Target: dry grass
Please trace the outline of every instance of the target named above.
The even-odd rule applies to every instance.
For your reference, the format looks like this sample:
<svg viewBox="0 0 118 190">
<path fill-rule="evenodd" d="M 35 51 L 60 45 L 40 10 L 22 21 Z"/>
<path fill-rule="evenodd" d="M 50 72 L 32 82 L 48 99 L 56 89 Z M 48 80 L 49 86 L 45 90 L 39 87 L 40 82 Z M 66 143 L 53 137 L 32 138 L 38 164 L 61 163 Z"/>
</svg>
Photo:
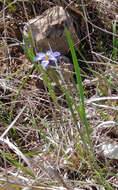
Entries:
<svg viewBox="0 0 118 190">
<path fill-rule="evenodd" d="M 64 189 L 85 190 L 118 189 L 118 168 L 117 159 L 113 159 L 107 158 L 101 150 L 102 145 L 106 143 L 118 143 L 117 116 L 118 109 L 117 104 L 118 99 L 117 94 L 118 90 L 117 85 L 117 65 L 113 62 L 112 51 L 112 39 L 106 32 L 103 36 L 96 26 L 92 32 L 90 26 L 82 20 L 84 13 L 93 15 L 91 6 L 88 4 L 87 12 L 81 10 L 83 6 L 78 6 L 78 0 L 71 4 L 68 0 L 56 1 L 45 0 L 43 1 L 14 1 L 8 6 L 7 1 L 0 2 L 0 65 L 1 68 L 0 73 L 0 148 L 0 190 L 15 189 L 30 190 L 47 189 L 60 190 Z M 85 147 L 78 132 L 78 128 L 85 138 L 87 139 L 84 125 L 80 118 L 76 109 L 72 105 L 77 121 L 77 126 L 75 123 L 64 94 L 62 93 L 57 96 L 58 105 L 53 101 L 47 88 L 37 88 L 38 71 L 34 70 L 29 77 L 24 86 L 22 85 L 32 65 L 28 58 L 21 47 L 18 43 L 22 43 L 22 32 L 25 22 L 36 15 L 41 13 L 48 8 L 55 5 L 70 6 L 70 12 L 74 18 L 81 18 L 80 38 L 82 45 L 85 43 L 85 48 L 80 48 L 89 65 L 91 63 L 94 72 L 88 71 L 89 70 L 81 56 L 77 54 L 81 68 L 88 74 L 82 74 L 84 92 L 85 96 L 85 104 L 86 114 L 91 130 L 91 137 L 95 156 L 97 164 L 97 170 L 87 154 Z M 77 89 L 72 84 L 72 99 L 78 108 L 81 105 L 77 95 Z M 91 16 L 91 22 L 100 28 L 97 17 L 95 21 Z M 108 37 L 110 41 L 106 41 L 105 45 L 99 43 L 104 43 L 104 36 Z M 72 14 L 72 6 L 77 7 L 75 12 Z M 99 49 L 104 54 L 97 53 Z M 98 40 L 94 37 L 97 36 Z M 100 36 L 102 40 L 99 40 Z M 108 66 L 109 59 L 109 68 Z M 21 89 L 19 94 L 20 87 Z"/>
</svg>

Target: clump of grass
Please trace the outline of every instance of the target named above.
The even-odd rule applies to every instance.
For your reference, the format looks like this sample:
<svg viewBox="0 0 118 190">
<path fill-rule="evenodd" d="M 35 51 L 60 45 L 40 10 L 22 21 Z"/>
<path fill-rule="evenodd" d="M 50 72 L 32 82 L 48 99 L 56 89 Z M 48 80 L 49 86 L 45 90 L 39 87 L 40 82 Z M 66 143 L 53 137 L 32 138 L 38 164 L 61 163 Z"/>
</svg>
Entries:
<svg viewBox="0 0 118 190">
<path fill-rule="evenodd" d="M 83 164 L 83 168 L 87 167 L 89 169 L 91 177 L 99 181 L 100 184 L 109 190 L 113 189 L 103 176 L 104 170 L 100 169 L 97 163 L 97 159 L 94 153 L 94 150 L 92 142 L 91 134 L 92 130 L 87 120 L 85 111 L 85 107 L 84 88 L 83 90 L 81 75 L 75 51 L 73 47 L 73 43 L 71 39 L 67 30 L 65 30 L 70 47 L 71 52 L 77 80 L 77 98 L 79 103 L 78 106 L 72 94 L 66 85 L 64 87 L 60 87 L 60 90 L 65 94 L 67 105 L 68 103 L 69 110 L 71 114 L 71 123 L 73 120 L 73 128 L 77 127 L 76 128 L 78 132 L 76 135 L 76 139 L 74 139 L 75 129 L 71 129 L 71 133 L 66 123 L 69 123 L 68 119 L 64 116 L 63 120 L 63 115 L 62 109 L 58 103 L 57 96 L 56 96 L 52 85 L 50 79 L 44 69 L 38 64 L 33 62 L 34 54 L 32 50 L 27 47 L 26 46 L 25 51 L 33 64 L 32 68 L 31 68 L 22 84 L 19 88 L 17 95 L 15 97 L 15 102 L 19 98 L 28 79 L 31 74 L 34 70 L 37 70 L 39 74 L 43 73 L 43 79 L 45 83 L 49 93 L 49 97 L 53 98 L 52 99 L 55 104 L 53 104 L 54 108 L 52 106 L 53 113 L 53 117 L 52 119 L 54 124 L 52 125 L 51 121 L 41 117 L 37 113 L 34 117 L 29 117 L 30 122 L 34 128 L 36 130 L 40 131 L 40 134 L 45 143 L 46 148 L 47 150 L 45 152 L 41 151 L 41 154 L 48 155 L 47 157 L 49 161 L 52 153 L 55 157 L 52 166 L 56 160 L 59 168 L 59 160 L 63 160 L 66 161 L 66 166 L 69 171 L 79 173 L 78 169 L 75 169 L 76 164 L 73 162 L 77 161 L 80 166 L 81 161 Z M 21 164 L 16 161 L 14 161 L 9 157 L 11 163 L 19 168 L 30 176 L 37 177 L 32 174 L 30 170 L 25 169 L 25 167 Z M 10 116 L 12 121 L 13 117 L 13 109 L 15 112 L 15 104 L 12 104 Z M 60 110 L 61 116 L 62 117 L 60 121 L 58 121 L 56 110 Z M 72 149 L 73 145 L 70 152 L 68 148 L 69 143 L 73 143 L 76 149 Z M 78 120 L 81 119 L 83 131 L 81 129 Z M 35 158 L 36 152 L 30 154 Z M 46 164 L 50 164 L 45 161 L 45 157 L 42 161 Z M 58 176 L 57 180 L 62 177 L 58 172 Z M 66 188 L 66 183 L 62 182 L 62 183 Z M 52 169 L 55 174 L 56 170 Z M 39 126 L 42 125 L 43 129 Z M 35 166 L 35 160 L 33 164 Z M 81 168 L 81 172 L 84 170 Z M 47 170 L 44 168 L 45 172 Z M 65 139 L 69 138 L 70 140 Z M 80 168 L 78 165 L 77 168 Z"/>
<path fill-rule="evenodd" d="M 81 76 L 81 72 L 72 41 L 67 30 L 65 30 L 70 47 L 77 83 L 73 80 L 73 86 L 71 90 L 64 82 L 64 78 L 62 73 L 58 73 L 64 84 L 63 86 L 59 86 L 59 88 L 66 101 L 66 109 L 62 103 L 61 107 L 60 105 L 50 78 L 47 72 L 42 68 L 40 64 L 33 62 L 34 55 L 32 39 L 31 42 L 31 49 L 27 45 L 24 49 L 24 51 L 32 62 L 32 67 L 25 77 L 25 79 L 20 86 L 17 93 L 12 100 L 10 110 L 10 115 L 8 112 L 6 106 L 2 107 L 3 113 L 1 116 L 2 124 L 11 128 L 10 134 L 9 136 L 6 129 L 6 135 L 14 141 L 12 145 L 5 137 L 4 144 L 8 142 L 7 146 L 9 146 L 14 155 L 5 153 L 5 148 L 0 152 L 5 161 L 12 165 L 18 171 L 13 173 L 16 177 L 16 181 L 22 179 L 21 183 L 25 184 L 37 186 L 41 189 L 41 185 L 45 188 L 50 187 L 55 189 L 59 186 L 63 186 L 67 189 L 71 189 L 75 186 L 85 188 L 95 188 L 113 190 L 108 180 L 110 175 L 115 176 L 115 173 L 111 174 L 108 172 L 111 160 L 102 168 L 98 162 L 102 162 L 96 156 L 93 142 L 92 131 L 93 129 L 88 121 L 86 113 L 86 99 Z M 39 75 L 43 73 L 43 79 L 46 89 L 41 93 L 41 89 L 35 92 L 30 91 L 26 92 L 24 88 L 30 76 L 35 71 L 37 71 Z M 25 94 L 23 105 L 25 104 L 21 114 L 15 118 L 16 113 L 20 112 L 20 106 L 19 108 L 16 101 L 21 101 L 21 97 L 23 93 Z M 112 88 L 112 81 L 109 81 L 105 76 L 104 78 L 99 74 L 95 76 L 100 76 L 105 81 L 105 85 L 108 84 L 108 89 Z M 94 108 L 100 113 L 104 120 L 109 120 L 109 112 L 106 117 L 104 109 L 99 111 L 98 109 Z M 26 139 L 30 131 L 40 133 L 38 143 L 36 140 L 36 133 L 29 135 L 30 142 Z M 113 46 L 115 49 L 113 53 L 114 61 L 117 59 L 116 52 L 117 46 L 114 38 Z M 102 92 L 102 96 L 107 95 L 106 88 L 100 92 Z M 17 130 L 22 131 L 22 138 L 19 138 Z M 87 63 L 87 61 L 82 55 L 80 51 L 78 51 L 83 60 Z M 21 146 L 26 143 L 25 149 Z M 11 137 L 16 136 L 16 141 Z M 91 180 L 91 184 L 85 179 Z M 9 181 L 11 183 L 15 182 L 12 176 L 13 181 Z M 46 111 L 45 117 L 42 113 Z M 32 38 L 30 34 L 28 38 Z M 26 133 L 22 130 L 26 129 Z M 63 103 L 62 97 L 60 97 L 60 98 Z M 10 75 L 9 79 L 13 77 Z M 92 71 L 91 67 L 88 68 Z M 23 143 L 20 143 L 21 139 Z M 12 171 L 10 175 L 13 175 Z M 25 183 L 22 183 L 24 179 Z M 20 184 L 18 188 L 21 188 Z"/>
</svg>

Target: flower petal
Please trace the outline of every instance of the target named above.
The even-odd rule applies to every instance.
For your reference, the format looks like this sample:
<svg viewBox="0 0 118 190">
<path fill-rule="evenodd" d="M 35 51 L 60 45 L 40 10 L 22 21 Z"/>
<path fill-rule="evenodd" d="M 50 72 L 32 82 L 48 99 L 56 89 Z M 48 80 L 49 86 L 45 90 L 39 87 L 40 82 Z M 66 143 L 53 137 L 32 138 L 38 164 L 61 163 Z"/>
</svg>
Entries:
<svg viewBox="0 0 118 190">
<path fill-rule="evenodd" d="M 36 61 L 40 61 L 43 60 L 43 59 L 46 55 L 43 53 L 41 52 L 37 54 L 37 56 L 32 60 Z"/>
<path fill-rule="evenodd" d="M 55 57 L 57 57 L 61 55 L 60 52 L 54 52 L 53 55 Z"/>
<path fill-rule="evenodd" d="M 53 52 L 50 50 L 49 49 L 46 53 L 47 56 L 53 55 Z"/>
<path fill-rule="evenodd" d="M 56 62 L 57 60 L 54 56 L 50 56 L 49 59 L 51 61 L 52 61 Z"/>
<path fill-rule="evenodd" d="M 41 52 L 37 53 L 37 56 L 45 56 L 45 53 Z"/>
<path fill-rule="evenodd" d="M 34 61 L 39 61 L 40 60 L 38 56 L 34 58 L 33 61 L 36 62 Z"/>
<path fill-rule="evenodd" d="M 39 58 L 40 61 L 44 59 L 45 59 L 46 55 L 44 54 L 42 54 L 36 57 L 40 57 Z"/>
<path fill-rule="evenodd" d="M 47 65 L 48 67 L 49 61 L 50 60 L 43 60 L 41 63 L 41 64 L 44 70 L 45 68 L 46 70 Z"/>
</svg>

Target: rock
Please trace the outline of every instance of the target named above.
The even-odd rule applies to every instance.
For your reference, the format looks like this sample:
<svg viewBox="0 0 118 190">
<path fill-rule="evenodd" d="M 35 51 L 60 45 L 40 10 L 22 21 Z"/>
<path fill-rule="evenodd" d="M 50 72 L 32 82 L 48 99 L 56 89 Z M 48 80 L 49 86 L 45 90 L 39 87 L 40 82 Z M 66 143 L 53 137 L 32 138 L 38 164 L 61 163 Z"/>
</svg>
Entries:
<svg viewBox="0 0 118 190">
<path fill-rule="evenodd" d="M 26 44 L 30 47 L 29 33 L 31 31 L 34 41 L 35 46 L 36 44 L 36 49 L 38 53 L 40 51 L 45 52 L 50 49 L 51 46 L 53 52 L 54 51 L 58 51 L 62 54 L 67 54 L 69 50 L 69 46 L 68 43 L 64 30 L 65 26 L 67 27 L 69 31 L 74 44 L 78 44 L 78 38 L 76 33 L 70 16 L 63 8 L 64 7 L 56 6 L 47 10 L 41 15 L 36 17 L 36 18 L 29 20 L 29 21 L 25 26 L 23 32 L 23 34 L 25 38 Z"/>
<path fill-rule="evenodd" d="M 106 158 L 116 160 L 118 160 L 118 131 L 117 122 L 113 121 L 105 121 L 107 122 L 103 122 L 97 126 L 96 127 L 94 131 L 93 129 L 93 135 L 92 135 L 94 139 L 94 144 L 95 150 L 98 156 L 99 154 L 100 158 L 101 156 L 106 159 Z"/>
<path fill-rule="evenodd" d="M 112 142 L 114 143 L 110 143 L 106 142 L 108 143 L 104 143 L 101 147 L 102 152 L 105 157 L 107 158 L 114 159 L 118 159 L 118 143 Z"/>
</svg>

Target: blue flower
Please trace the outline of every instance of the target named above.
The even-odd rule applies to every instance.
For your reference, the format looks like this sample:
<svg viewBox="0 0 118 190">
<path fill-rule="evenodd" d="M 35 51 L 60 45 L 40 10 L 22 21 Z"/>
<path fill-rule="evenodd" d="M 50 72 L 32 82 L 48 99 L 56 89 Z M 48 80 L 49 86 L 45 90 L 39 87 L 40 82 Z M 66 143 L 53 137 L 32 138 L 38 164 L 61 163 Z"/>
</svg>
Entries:
<svg viewBox="0 0 118 190">
<path fill-rule="evenodd" d="M 38 53 L 36 57 L 35 57 L 33 61 L 40 61 L 41 65 L 42 65 L 43 69 L 47 69 L 46 68 L 50 62 L 55 62 L 53 63 L 57 62 L 57 58 L 60 56 L 60 52 L 53 52 L 49 50 L 45 53 L 41 52 Z"/>
</svg>

